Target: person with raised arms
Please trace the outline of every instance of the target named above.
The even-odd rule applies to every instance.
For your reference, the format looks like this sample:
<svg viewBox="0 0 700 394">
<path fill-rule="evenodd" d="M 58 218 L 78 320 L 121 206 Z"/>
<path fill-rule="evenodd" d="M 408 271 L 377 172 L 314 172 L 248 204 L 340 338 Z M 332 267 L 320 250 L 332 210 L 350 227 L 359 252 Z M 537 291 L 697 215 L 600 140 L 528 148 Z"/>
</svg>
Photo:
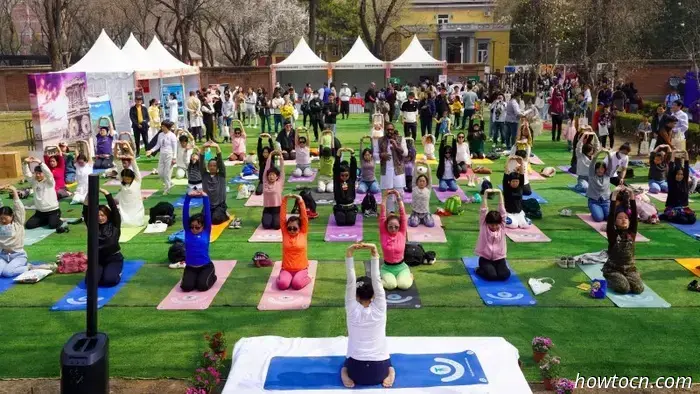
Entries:
<svg viewBox="0 0 700 394">
<path fill-rule="evenodd" d="M 354 226 L 356 221 L 358 210 L 354 202 L 356 196 L 357 168 L 357 161 L 354 155 L 354 151 L 349 148 L 340 148 L 337 152 L 337 158 L 333 165 L 333 185 L 334 199 L 336 203 L 333 208 L 334 217 L 338 226 Z M 342 151 L 350 151 L 350 162 L 342 161 Z"/>
<path fill-rule="evenodd" d="M 305 204 L 302 198 L 297 195 L 287 195 L 282 200 L 282 205 L 280 211 L 280 222 L 285 224 L 281 226 L 282 236 L 282 265 L 281 270 L 276 282 L 278 289 L 287 291 L 290 287 L 294 290 L 300 290 L 307 286 L 312 280 L 308 272 L 309 263 L 308 258 L 308 243 L 309 221 Z M 286 215 L 287 201 L 290 198 L 295 199 L 300 211 L 299 216 L 290 216 L 288 219 Z"/>
<path fill-rule="evenodd" d="M 476 270 L 476 274 L 488 281 L 506 281 L 511 275 L 506 263 L 507 249 L 505 229 L 506 229 L 506 211 L 503 194 L 500 190 L 496 189 L 485 189 L 480 212 L 480 228 L 475 253 L 479 258 L 478 262 L 479 266 Z M 500 198 L 499 203 L 498 210 L 489 210 L 487 201 L 490 194 L 498 194 Z"/>
<path fill-rule="evenodd" d="M 210 206 L 209 196 L 202 191 L 192 191 L 186 195 L 183 207 L 183 226 L 185 230 L 185 243 L 187 246 L 185 250 L 185 266 L 181 283 L 181 289 L 185 292 L 189 292 L 194 290 L 201 291 L 207 291 L 216 283 L 217 279 L 215 271 L 215 267 L 209 256 L 210 239 L 212 226 L 212 212 Z M 189 212 L 190 208 L 190 202 L 193 197 L 203 199 L 203 208 L 201 213 L 190 216 Z"/>
<path fill-rule="evenodd" d="M 593 221 L 598 222 L 602 222 L 608 219 L 609 211 L 610 181 L 611 175 L 615 168 L 607 166 L 606 159 L 598 163 L 598 159 L 601 153 L 605 152 L 608 158 L 615 154 L 605 149 L 597 151 L 589 167 L 589 177 L 588 181 L 589 185 L 586 194 L 588 201 L 588 205 Z"/>
<path fill-rule="evenodd" d="M 29 178 L 33 191 L 36 211 L 33 216 L 28 219 L 25 225 L 26 229 L 31 229 L 46 226 L 51 229 L 57 229 L 61 224 L 61 214 L 55 189 L 55 182 L 53 174 L 47 165 L 34 157 L 28 157 L 25 161 L 23 170 L 25 178 Z M 30 168 L 30 164 L 36 164 L 33 170 L 33 174 Z"/>
<path fill-rule="evenodd" d="M 12 194 L 14 209 L 8 206 L 0 207 L 0 277 L 14 277 L 26 272 L 29 268 L 27 255 L 24 249 L 25 234 L 24 223 L 26 213 L 25 208 L 18 195 L 17 190 L 13 185 L 7 185 L 0 188 L 3 190 L 10 190 Z"/>
<path fill-rule="evenodd" d="M 98 262 L 97 267 L 98 287 L 113 287 L 120 283 L 124 261 L 119 241 L 122 222 L 120 213 L 116 203 L 110 192 L 104 189 L 100 189 L 100 193 L 104 195 L 107 201 L 108 205 L 99 205 L 97 221 L 98 223 Z M 88 204 L 90 203 L 86 197 L 83 207 L 83 216 L 87 227 L 90 221 Z"/>
<path fill-rule="evenodd" d="M 265 172 L 263 178 L 263 202 L 264 206 L 261 221 L 262 227 L 265 229 L 280 230 L 280 209 L 284 184 L 285 180 L 283 151 L 275 150 L 268 156 L 265 168 Z M 279 168 L 275 166 L 274 157 L 279 156 Z"/>
<path fill-rule="evenodd" d="M 202 150 L 204 151 L 209 147 L 215 148 L 216 152 L 216 158 L 211 159 L 207 162 L 205 168 L 205 160 L 200 156 L 200 170 L 202 177 L 202 186 L 205 193 L 209 196 L 211 213 L 212 224 L 217 225 L 226 222 L 229 218 L 226 201 L 226 168 L 223 161 L 220 147 L 216 142 L 208 141 L 203 144 Z"/>
<path fill-rule="evenodd" d="M 404 255 L 407 238 L 407 228 L 408 220 L 406 215 L 404 205 L 400 193 L 396 190 L 389 190 L 384 192 L 384 201 L 386 201 L 390 195 L 394 194 L 398 202 L 399 212 L 398 217 L 394 214 L 387 216 L 386 204 L 380 204 L 379 227 L 380 239 L 384 261 L 381 268 L 381 278 L 383 287 L 388 290 L 392 290 L 396 289 L 405 290 L 409 289 L 413 283 L 413 277 L 408 266 L 404 261 Z"/>
<path fill-rule="evenodd" d="M 121 144 L 121 149 L 125 154 L 120 156 L 122 169 L 118 172 L 118 178 L 121 183 L 121 187 L 116 199 L 119 203 L 118 209 L 121 216 L 121 224 L 125 227 L 140 227 L 145 225 L 145 213 L 141 191 L 142 180 L 141 173 L 135 160 L 133 154 L 134 154 L 129 143 L 125 141 L 118 141 L 117 144 Z"/>
<path fill-rule="evenodd" d="M 632 191 L 621 185 L 616 188 L 611 197 L 609 210 L 615 213 L 608 216 L 606 230 L 608 242 L 608 259 L 602 268 L 603 276 L 608 282 L 609 288 L 620 294 L 641 294 L 644 290 L 644 285 L 635 263 L 635 248 L 638 220 L 636 202 Z"/>
<path fill-rule="evenodd" d="M 380 280 L 379 257 L 377 247 L 373 244 L 358 243 L 350 246 L 346 251 L 346 270 L 347 276 L 345 302 L 348 339 L 347 358 L 341 372 L 341 379 L 345 387 L 352 388 L 356 385 L 371 386 L 380 384 L 386 388 L 392 387 L 395 380 L 395 370 L 392 366 L 386 339 L 387 304 L 385 292 Z M 353 253 L 361 249 L 366 249 L 371 251 L 370 268 L 371 277 L 363 276 L 356 278 Z"/>
</svg>

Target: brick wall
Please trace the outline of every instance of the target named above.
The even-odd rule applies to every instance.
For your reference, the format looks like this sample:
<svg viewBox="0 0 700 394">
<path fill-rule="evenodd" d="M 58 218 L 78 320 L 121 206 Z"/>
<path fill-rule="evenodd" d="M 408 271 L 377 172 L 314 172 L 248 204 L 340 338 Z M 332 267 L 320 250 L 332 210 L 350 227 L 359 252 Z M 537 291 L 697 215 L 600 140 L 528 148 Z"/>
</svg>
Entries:
<svg viewBox="0 0 700 394">
<path fill-rule="evenodd" d="M 241 86 L 246 88 L 251 87 L 256 88 L 260 86 L 264 87 L 268 92 L 272 92 L 271 85 L 270 71 L 268 67 L 214 67 L 210 68 L 200 68 L 200 79 L 202 87 L 211 84 L 215 84 L 228 83 L 230 87 Z"/>
<path fill-rule="evenodd" d="M 46 72 L 51 70 L 47 67 L 15 68 L 0 69 L 0 111 L 26 111 L 30 110 L 30 106 L 28 90 L 27 74 Z"/>
<path fill-rule="evenodd" d="M 657 64 L 649 64 L 642 68 L 638 69 L 626 76 L 626 80 L 634 82 L 635 86 L 643 100 L 662 101 L 669 92 L 669 87 L 668 82 L 670 77 L 684 77 L 691 67 L 690 63 L 669 62 Z"/>
</svg>

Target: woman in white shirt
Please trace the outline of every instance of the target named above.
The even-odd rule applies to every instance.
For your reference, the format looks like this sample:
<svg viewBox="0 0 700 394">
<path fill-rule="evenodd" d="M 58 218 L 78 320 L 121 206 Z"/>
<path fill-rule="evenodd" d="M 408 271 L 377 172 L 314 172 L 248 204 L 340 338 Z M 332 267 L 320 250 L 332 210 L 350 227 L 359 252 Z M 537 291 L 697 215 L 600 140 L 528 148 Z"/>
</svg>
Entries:
<svg viewBox="0 0 700 394">
<path fill-rule="evenodd" d="M 160 151 L 159 159 L 158 172 L 164 185 L 163 195 L 167 195 L 172 187 L 171 172 L 176 163 L 176 157 L 178 142 L 177 138 L 171 128 L 173 127 L 173 123 L 167 120 L 162 122 L 161 129 L 162 133 L 158 137 L 156 145 L 150 150 L 146 152 L 149 158 L 154 151 Z M 209 130 L 207 132 L 209 135 Z"/>
<path fill-rule="evenodd" d="M 171 92 L 169 99 L 167 103 L 168 109 L 168 119 L 175 124 L 178 125 L 179 115 L 179 104 L 175 94 Z"/>
<path fill-rule="evenodd" d="M 386 340 L 386 314 L 387 308 L 386 295 L 380 280 L 379 257 L 377 247 L 373 244 L 353 244 L 346 250 L 346 267 L 347 277 L 345 301 L 348 339 L 347 359 L 341 371 L 341 378 L 345 387 L 351 388 L 357 385 L 370 386 L 382 384 L 386 388 L 393 386 L 395 378 L 395 371 L 392 366 Z M 372 277 L 363 276 L 356 279 L 354 264 L 353 252 L 358 249 L 367 249 L 371 251 L 370 273 Z"/>
<path fill-rule="evenodd" d="M 126 149 L 127 155 L 120 157 L 123 168 L 118 174 L 118 179 L 121 183 L 121 188 L 119 193 L 116 197 L 119 203 L 118 206 L 122 221 L 122 227 L 141 227 L 145 225 L 145 213 L 141 191 L 141 187 L 142 179 L 140 171 L 136 162 L 133 158 L 133 152 L 127 142 L 116 142 L 122 144 L 122 149 Z"/>
<path fill-rule="evenodd" d="M 71 204 L 82 204 L 85 200 L 88 190 L 88 180 L 89 176 L 93 171 L 93 165 L 91 159 L 81 152 L 76 156 L 76 175 L 77 187 L 72 199 Z"/>
</svg>

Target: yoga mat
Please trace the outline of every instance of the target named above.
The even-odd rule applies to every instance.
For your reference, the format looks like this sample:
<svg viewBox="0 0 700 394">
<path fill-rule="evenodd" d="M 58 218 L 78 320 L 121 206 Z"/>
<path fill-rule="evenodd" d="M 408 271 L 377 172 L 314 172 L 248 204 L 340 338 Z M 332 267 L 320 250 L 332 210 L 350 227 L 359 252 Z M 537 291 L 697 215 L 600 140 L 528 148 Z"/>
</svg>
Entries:
<svg viewBox="0 0 700 394">
<path fill-rule="evenodd" d="M 669 308 L 672 306 L 645 284 L 645 290 L 640 294 L 620 294 L 612 291 L 608 285 L 606 296 L 616 305 L 621 308 Z M 604 279 L 602 271 L 603 264 L 594 264 L 588 265 L 578 264 L 582 271 L 591 279 Z"/>
<path fill-rule="evenodd" d="M 436 159 L 432 159 L 434 160 L 427 160 L 427 163 L 431 165 L 437 165 L 438 163 Z M 417 160 L 421 160 L 425 159 L 425 155 L 423 154 L 417 154 L 416 157 Z"/>
<path fill-rule="evenodd" d="M 466 195 L 462 189 L 458 187 L 458 191 L 450 191 L 448 190 L 444 191 L 440 191 L 437 186 L 433 186 L 434 191 L 437 197 L 440 202 L 444 202 L 450 197 L 454 195 L 459 195 L 462 202 L 466 202 L 468 199 Z"/>
<path fill-rule="evenodd" d="M 532 189 L 532 193 L 528 196 L 523 195 L 522 199 L 525 200 L 534 199 L 538 201 L 538 203 L 542 204 L 546 204 L 549 202 L 548 201 L 538 194 L 533 190 Z M 503 187 L 501 183 L 498 187 L 499 189 L 503 190 Z"/>
<path fill-rule="evenodd" d="M 12 280 L 15 278 L 10 278 L 0 277 L 0 294 L 9 289 L 14 285 L 14 281 Z"/>
<path fill-rule="evenodd" d="M 92 174 L 101 174 L 105 172 L 107 170 L 105 169 L 96 169 L 94 168 L 92 172 Z"/>
<path fill-rule="evenodd" d="M 180 287 L 181 279 L 165 298 L 161 302 L 157 307 L 158 310 L 203 310 L 208 308 L 217 294 L 236 265 L 236 259 L 229 261 L 213 261 L 215 268 L 215 273 L 218 279 L 211 288 L 204 292 L 195 291 L 189 292 L 183 292 Z"/>
<path fill-rule="evenodd" d="M 54 229 L 50 229 L 43 227 L 39 227 L 34 229 L 29 230 L 25 230 L 25 234 L 24 245 L 26 246 L 30 246 L 42 240 L 57 231 Z"/>
<path fill-rule="evenodd" d="M 517 275 L 512 268 L 508 267 L 511 271 L 511 275 L 508 280 L 497 282 L 487 281 L 483 279 L 476 274 L 476 269 L 478 266 L 478 257 L 463 257 L 462 261 L 470 276 L 480 296 L 486 305 L 491 306 L 529 306 L 537 304 L 535 300 L 525 286 L 519 279 Z"/>
<path fill-rule="evenodd" d="M 233 220 L 233 217 L 231 217 L 226 221 L 217 225 L 213 225 L 212 228 L 210 238 L 210 243 L 214 242 L 220 237 L 223 232 Z"/>
<path fill-rule="evenodd" d="M 531 169 L 530 169 L 528 174 L 530 182 L 531 181 L 543 181 L 547 179 L 536 171 Z"/>
<path fill-rule="evenodd" d="M 148 198 L 157 192 L 157 190 L 153 189 L 142 189 L 141 192 L 142 199 L 146 199 Z"/>
<path fill-rule="evenodd" d="M 529 160 L 530 164 L 540 165 L 544 165 L 545 163 L 536 155 L 532 156 L 531 156 Z"/>
<path fill-rule="evenodd" d="M 676 259 L 675 261 L 682 266 L 690 271 L 696 276 L 700 277 L 700 269 L 696 268 L 700 266 L 700 258 L 685 258 L 683 259 Z"/>
<path fill-rule="evenodd" d="M 640 183 L 637 183 L 629 185 L 636 188 L 640 188 L 648 193 L 645 194 L 651 198 L 653 198 L 661 202 L 666 202 L 668 195 L 667 193 L 650 193 L 648 184 Z M 693 199 L 689 199 L 689 202 L 693 202 Z"/>
<path fill-rule="evenodd" d="M 432 216 L 435 223 L 434 227 L 430 228 L 423 225 L 422 224 L 417 227 L 408 226 L 408 241 L 424 243 L 447 243 L 446 235 L 443 229 L 440 216 L 433 214 Z"/>
<path fill-rule="evenodd" d="M 192 197 L 190 200 L 190 208 L 195 208 L 202 207 L 203 205 L 203 199 L 199 197 Z M 183 208 L 186 196 L 183 195 L 178 198 L 172 205 L 176 208 Z"/>
<path fill-rule="evenodd" d="M 700 240 L 700 221 L 696 221 L 696 223 L 692 225 L 683 225 L 667 222 L 670 225 L 690 236 L 697 240 Z"/>
<path fill-rule="evenodd" d="M 291 175 L 289 178 L 289 182 L 294 183 L 306 183 L 313 182 L 317 174 L 317 170 L 316 169 L 312 169 L 312 175 L 307 177 L 302 176 L 298 177 Z"/>
<path fill-rule="evenodd" d="M 579 192 L 574 189 L 575 185 L 567 185 L 567 189 L 568 188 L 572 191 L 584 197 L 588 197 L 587 196 L 586 192 Z"/>
<path fill-rule="evenodd" d="M 141 226 L 139 227 L 122 227 L 121 230 L 121 234 L 119 239 L 119 243 L 124 243 L 128 242 L 138 234 L 146 228 L 146 226 Z"/>
<path fill-rule="evenodd" d="M 427 354 L 405 354 L 395 353 L 390 355 L 391 363 L 395 370 L 397 378 L 392 389 L 460 386 L 488 384 L 488 380 L 475 351 L 467 350 L 457 353 Z M 339 376 L 339 372 L 344 365 L 346 356 L 324 356 L 302 357 L 276 356 L 271 359 L 267 372 L 264 386 L 265 390 L 346 390 Z M 357 387 L 365 389 L 369 388 L 382 389 L 382 385 Z"/>
<path fill-rule="evenodd" d="M 601 235 L 607 239 L 607 235 L 604 229 L 607 225 L 607 221 L 601 222 L 594 222 L 592 218 L 591 214 L 575 214 L 577 216 Z M 638 232 L 636 235 L 635 243 L 643 242 L 649 242 L 650 240 Z"/>
<path fill-rule="evenodd" d="M 282 261 L 275 262 L 266 287 L 257 308 L 261 311 L 301 310 L 308 309 L 311 303 L 318 261 L 314 260 L 309 260 L 308 273 L 312 280 L 307 286 L 300 290 L 294 290 L 290 289 L 282 291 L 277 288 L 276 281 L 281 271 Z"/>
<path fill-rule="evenodd" d="M 493 164 L 493 161 L 489 159 L 485 158 L 483 159 L 472 159 L 472 164 L 481 165 L 489 164 Z"/>
<path fill-rule="evenodd" d="M 542 231 L 533 224 L 527 229 L 512 229 L 506 228 L 506 234 L 513 242 L 520 243 L 536 243 L 551 242 L 551 239 L 545 235 Z"/>
<path fill-rule="evenodd" d="M 358 242 L 363 240 L 363 215 L 359 213 L 356 217 L 356 223 L 352 226 L 338 226 L 335 219 L 335 216 L 331 213 L 325 235 L 325 242 Z"/>
<path fill-rule="evenodd" d="M 187 186 L 188 184 L 188 180 L 185 178 L 180 179 L 176 178 L 172 178 L 171 181 L 173 186 Z"/>
<path fill-rule="evenodd" d="M 245 203 L 244 206 L 247 207 L 262 207 L 264 206 L 263 199 L 263 194 L 257 195 L 253 193 Z"/>
<path fill-rule="evenodd" d="M 385 290 L 386 294 L 387 306 L 388 309 L 416 309 L 421 308 L 421 300 L 417 288 L 415 279 L 409 289 L 405 290 L 396 289 L 392 290 Z M 364 261 L 365 273 L 366 276 L 371 278 L 370 265 L 370 261 Z"/>
<path fill-rule="evenodd" d="M 311 190 L 311 192 L 312 196 L 317 204 L 318 205 L 333 205 L 335 204 L 334 197 L 333 193 L 320 193 L 315 190 Z"/>
<path fill-rule="evenodd" d="M 255 243 L 282 243 L 282 235 L 281 230 L 269 230 L 263 229 L 262 224 L 259 224 L 255 231 L 249 239 L 248 242 Z"/>
<path fill-rule="evenodd" d="M 558 166 L 557 168 L 563 172 L 565 174 L 567 174 L 575 178 L 577 178 L 577 175 L 569 172 L 568 171 L 570 168 L 570 166 Z"/>
<path fill-rule="evenodd" d="M 367 193 L 362 193 L 356 192 L 356 196 L 354 202 L 354 204 L 358 204 L 357 205 L 361 204 L 366 194 Z M 382 202 L 382 194 L 381 192 L 379 193 L 375 193 L 373 194 L 377 204 L 381 204 Z"/>
<path fill-rule="evenodd" d="M 461 173 L 459 179 L 458 177 L 458 181 L 461 180 L 467 180 L 468 176 L 472 176 L 475 175 L 475 174 L 471 168 L 468 168 L 466 173 Z"/>
<path fill-rule="evenodd" d="M 109 288 L 98 287 L 98 294 L 97 307 L 101 308 L 106 305 L 137 272 L 144 264 L 144 261 L 125 261 L 123 267 L 120 283 L 113 287 Z M 49 309 L 52 311 L 72 311 L 85 310 L 87 302 L 87 290 L 84 278 L 74 289 L 69 292 L 60 300 Z"/>
<path fill-rule="evenodd" d="M 232 161 L 228 160 L 224 160 L 224 165 L 227 167 L 232 167 L 238 165 L 243 164 L 243 161 L 236 160 Z"/>
<path fill-rule="evenodd" d="M 241 176 L 237 176 L 229 180 L 230 185 L 231 184 L 251 184 L 255 183 L 258 179 L 256 174 L 255 179 L 245 179 Z"/>
</svg>

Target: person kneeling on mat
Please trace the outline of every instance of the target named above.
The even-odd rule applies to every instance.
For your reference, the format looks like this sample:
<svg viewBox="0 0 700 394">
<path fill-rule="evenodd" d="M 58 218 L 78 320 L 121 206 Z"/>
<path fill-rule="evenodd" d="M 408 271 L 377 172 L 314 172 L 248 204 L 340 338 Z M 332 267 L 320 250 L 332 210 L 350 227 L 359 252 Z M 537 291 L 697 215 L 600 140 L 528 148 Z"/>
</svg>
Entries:
<svg viewBox="0 0 700 394">
<path fill-rule="evenodd" d="M 608 287 L 619 294 L 641 294 L 644 290 L 644 285 L 635 264 L 635 248 L 638 220 L 636 202 L 632 191 L 623 186 L 618 186 L 613 193 L 610 202 L 610 209 L 614 214 L 609 215 L 606 230 L 608 241 L 608 259 L 602 268 L 603 276 L 608 282 Z"/>
<path fill-rule="evenodd" d="M 264 206 L 261 221 L 262 227 L 265 229 L 280 230 L 280 209 L 285 178 L 283 152 L 276 150 L 269 155 L 265 167 L 265 173 L 263 177 L 263 204 Z M 279 170 L 274 164 L 274 156 L 278 156 L 280 161 L 279 166 Z"/>
<path fill-rule="evenodd" d="M 296 166 L 295 170 L 293 172 L 293 176 L 298 177 L 310 177 L 314 174 L 311 168 L 311 163 L 310 148 L 308 143 L 309 135 L 305 128 L 301 128 L 294 134 L 295 138 Z"/>
<path fill-rule="evenodd" d="M 5 185 L 0 190 L 10 190 L 13 198 L 14 209 L 8 206 L 0 207 L 0 277 L 14 277 L 20 275 L 28 270 L 27 255 L 24 249 L 25 236 L 24 221 L 26 215 L 24 206 L 20 199 L 16 188 L 11 185 Z"/>
<path fill-rule="evenodd" d="M 669 169 L 667 181 L 668 187 L 668 193 L 664 212 L 659 219 L 683 225 L 693 225 L 696 221 L 696 214 L 689 206 L 689 194 L 695 187 L 689 183 L 690 170 L 688 153 L 685 151 L 674 150 L 671 155 L 671 165 Z"/>
<path fill-rule="evenodd" d="M 395 371 L 392 366 L 386 340 L 387 305 L 385 292 L 380 281 L 379 260 L 379 255 L 375 244 L 352 244 L 346 251 L 346 270 L 347 276 L 345 302 L 348 339 L 347 358 L 341 372 L 341 379 L 345 387 L 352 388 L 356 385 L 371 386 L 382 384 L 386 388 L 392 387 L 395 379 Z M 371 277 L 363 276 L 356 279 L 353 252 L 359 249 L 367 249 L 371 251 L 370 270 Z"/>
<path fill-rule="evenodd" d="M 121 216 L 116 203 L 112 195 L 106 189 L 99 189 L 106 199 L 109 206 L 100 205 L 98 211 L 98 262 L 97 266 L 99 282 L 98 287 L 113 287 L 120 283 L 124 261 L 119 242 L 121 231 Z M 89 216 L 88 201 L 86 197 L 83 208 L 83 217 L 88 227 L 90 220 Z"/>
<path fill-rule="evenodd" d="M 185 292 L 189 292 L 194 290 L 203 291 L 207 291 L 214 285 L 217 280 L 215 269 L 209 255 L 210 240 L 212 225 L 212 216 L 210 205 L 209 196 L 205 193 L 201 191 L 192 191 L 186 195 L 183 207 L 183 226 L 185 230 L 185 266 L 181 283 L 181 289 Z M 190 217 L 190 203 L 192 198 L 203 198 L 203 206 L 202 213 L 196 214 Z"/>
<path fill-rule="evenodd" d="M 407 238 L 407 219 L 403 202 L 400 194 L 397 190 L 393 189 L 385 192 L 383 201 L 387 201 L 390 195 L 395 195 L 399 208 L 399 216 L 386 214 L 386 204 L 380 204 L 379 224 L 380 238 L 384 259 L 384 263 L 381 268 L 381 278 L 383 287 L 388 290 L 400 289 L 403 290 L 409 289 L 413 283 L 413 277 L 408 266 L 404 261 L 404 255 Z"/>
<path fill-rule="evenodd" d="M 507 215 L 505 223 L 506 227 L 514 229 L 519 228 L 525 229 L 530 227 L 532 224 L 531 220 L 527 218 L 522 208 L 522 204 L 524 177 L 524 172 L 526 168 L 521 157 L 518 156 L 514 157 L 510 157 L 506 164 L 506 170 L 503 177 L 503 196 L 505 200 L 505 204 Z M 513 161 L 519 162 L 513 172 L 508 173 L 508 162 Z"/>
<path fill-rule="evenodd" d="M 456 150 L 457 142 L 453 139 L 453 144 L 449 144 L 446 137 L 443 137 L 441 145 L 439 149 L 439 159 L 440 159 L 436 175 L 437 175 L 439 182 L 438 188 L 441 192 L 448 191 L 458 191 L 458 186 L 456 180 L 460 177 L 460 170 L 456 160 Z"/>
<path fill-rule="evenodd" d="M 28 219 L 25 225 L 27 230 L 45 226 L 51 229 L 57 229 L 61 224 L 61 211 L 59 207 L 56 191 L 54 190 L 55 182 L 52 172 L 46 164 L 33 157 L 25 158 L 25 164 L 23 168 L 25 178 L 29 178 L 33 191 L 36 210 L 33 216 Z M 32 172 L 29 165 L 35 165 Z"/>
<path fill-rule="evenodd" d="M 476 270 L 476 274 L 488 281 L 506 281 L 511 275 L 506 263 L 507 247 L 505 229 L 505 223 L 506 211 L 503 194 L 500 190 L 496 189 L 485 189 L 480 212 L 480 229 L 475 252 L 479 258 L 478 262 L 479 266 Z M 488 210 L 488 196 L 491 194 L 499 194 L 500 198 L 498 210 Z"/>
<path fill-rule="evenodd" d="M 301 196 L 295 195 L 287 195 L 282 200 L 282 205 L 280 211 L 280 223 L 286 223 L 282 228 L 282 265 L 280 273 L 276 281 L 277 288 L 281 290 L 286 290 L 291 287 L 294 290 L 300 290 L 307 286 L 312 280 L 308 273 L 308 238 L 309 222 L 305 203 Z M 287 198 L 295 199 L 299 209 L 299 216 L 286 217 Z"/>
<path fill-rule="evenodd" d="M 229 215 L 227 211 L 226 196 L 227 188 L 226 181 L 226 168 L 223 161 L 220 147 L 216 142 L 208 141 L 203 146 L 203 152 L 208 147 L 214 147 L 216 150 L 216 157 L 209 160 L 206 164 L 202 156 L 200 159 L 200 170 L 202 177 L 202 183 L 203 189 L 209 197 L 211 208 L 211 219 L 213 224 L 217 225 L 225 222 L 229 219 Z"/>
<path fill-rule="evenodd" d="M 429 203 L 432 190 L 431 181 L 431 172 L 430 167 L 427 161 L 423 159 L 416 162 L 413 174 L 414 186 L 412 192 L 412 212 L 408 220 L 408 225 L 412 227 L 417 227 L 422 224 L 430 228 L 434 227 L 435 223 L 430 210 Z"/>
<path fill-rule="evenodd" d="M 257 152 L 259 172 L 258 171 L 259 181 L 255 193 L 257 195 L 263 194 L 263 188 L 265 169 L 269 155 L 273 150 L 273 142 L 270 134 L 262 133 L 258 139 L 257 148 Z M 263 138 L 268 138 L 268 146 L 263 146 Z"/>
<path fill-rule="evenodd" d="M 333 187 L 334 197 L 336 204 L 333 208 L 333 212 L 337 226 L 354 226 L 358 210 L 354 202 L 356 195 L 355 187 L 357 179 L 357 162 L 352 149 L 346 148 L 340 148 L 337 153 L 337 158 L 334 163 L 333 168 Z M 351 155 L 349 167 L 347 161 L 342 161 L 342 151 L 349 151 Z"/>
</svg>

